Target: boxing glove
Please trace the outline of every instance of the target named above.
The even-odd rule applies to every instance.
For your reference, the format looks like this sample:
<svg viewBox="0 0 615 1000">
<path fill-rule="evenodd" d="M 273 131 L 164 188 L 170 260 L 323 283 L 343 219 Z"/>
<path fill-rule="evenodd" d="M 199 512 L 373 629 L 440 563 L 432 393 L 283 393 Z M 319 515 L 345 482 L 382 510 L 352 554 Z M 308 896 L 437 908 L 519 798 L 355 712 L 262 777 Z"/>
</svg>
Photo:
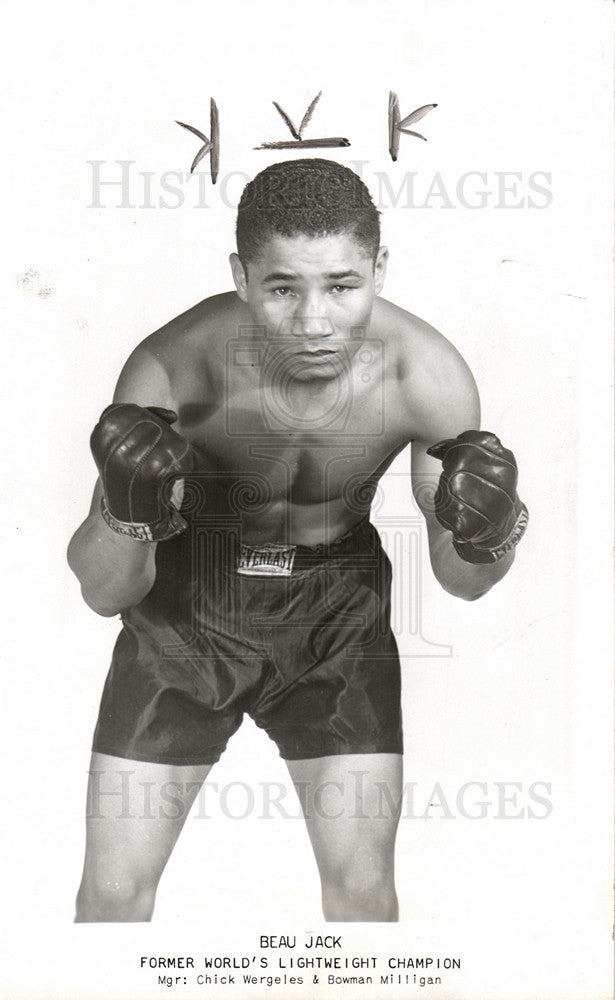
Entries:
<svg viewBox="0 0 615 1000">
<path fill-rule="evenodd" d="M 518 544 L 528 523 L 528 511 L 517 495 L 517 466 L 513 453 L 504 447 L 496 436 L 488 432 L 471 430 L 461 434 L 456 438 L 443 440 L 427 449 L 428 454 L 442 461 L 443 468 L 434 500 L 435 514 L 441 525 L 453 533 L 453 545 L 459 556 L 467 562 L 478 564 L 494 563 Z"/>
<path fill-rule="evenodd" d="M 173 411 L 155 407 L 144 408 L 135 404 L 121 403 L 111 405 L 104 410 L 91 436 L 90 445 L 99 473 L 103 491 L 101 509 L 104 520 L 115 531 L 144 542 L 163 541 L 180 533 L 188 526 L 173 501 L 173 484 L 194 468 L 194 454 L 190 443 L 170 427 L 178 418 Z"/>
</svg>

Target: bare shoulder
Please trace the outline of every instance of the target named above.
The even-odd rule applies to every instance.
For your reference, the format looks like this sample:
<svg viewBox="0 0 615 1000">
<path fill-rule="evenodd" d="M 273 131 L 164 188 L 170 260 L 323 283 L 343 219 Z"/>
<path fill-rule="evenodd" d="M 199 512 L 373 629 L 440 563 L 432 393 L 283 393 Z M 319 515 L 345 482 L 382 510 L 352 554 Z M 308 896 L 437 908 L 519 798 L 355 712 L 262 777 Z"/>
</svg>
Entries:
<svg viewBox="0 0 615 1000">
<path fill-rule="evenodd" d="M 374 333 L 381 331 L 386 344 L 390 371 L 399 392 L 400 406 L 405 407 L 413 428 L 412 437 L 424 440 L 435 440 L 439 437 L 456 436 L 461 430 L 479 426 L 480 408 L 477 388 L 472 373 L 460 352 L 447 338 L 424 320 L 386 300 L 378 298 L 372 319 Z"/>
<path fill-rule="evenodd" d="M 219 366 L 224 363 L 227 340 L 237 335 L 238 326 L 245 321 L 245 308 L 234 292 L 227 292 L 207 298 L 176 317 L 142 341 L 129 356 L 119 377 L 114 398 L 116 402 L 134 402 L 140 405 L 158 405 L 174 409 L 180 403 L 188 386 L 197 378 L 202 387 L 215 386 L 219 383 Z"/>
</svg>

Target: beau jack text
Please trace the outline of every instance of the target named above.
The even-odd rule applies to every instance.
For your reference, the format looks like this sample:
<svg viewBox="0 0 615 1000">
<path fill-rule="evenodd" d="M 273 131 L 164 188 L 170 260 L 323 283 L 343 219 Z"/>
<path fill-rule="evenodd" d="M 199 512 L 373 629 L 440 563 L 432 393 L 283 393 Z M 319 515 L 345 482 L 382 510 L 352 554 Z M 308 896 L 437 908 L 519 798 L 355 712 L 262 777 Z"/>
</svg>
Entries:
<svg viewBox="0 0 615 1000">
<path fill-rule="evenodd" d="M 313 948 L 322 948 L 326 949 L 341 948 L 341 935 L 315 935 L 310 932 L 308 932 L 303 946 L 308 949 Z M 297 939 L 296 935 L 260 935 L 260 948 L 293 948 L 297 947 Z"/>
</svg>

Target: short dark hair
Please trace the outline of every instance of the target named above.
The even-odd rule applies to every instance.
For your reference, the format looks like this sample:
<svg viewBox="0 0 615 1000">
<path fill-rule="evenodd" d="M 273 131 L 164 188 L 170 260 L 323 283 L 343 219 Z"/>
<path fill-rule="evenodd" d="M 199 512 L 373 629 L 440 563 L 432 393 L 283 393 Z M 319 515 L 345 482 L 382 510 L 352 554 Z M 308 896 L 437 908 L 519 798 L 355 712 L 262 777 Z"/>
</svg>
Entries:
<svg viewBox="0 0 615 1000">
<path fill-rule="evenodd" d="M 336 162 L 319 158 L 306 158 L 272 164 L 259 173 L 244 189 L 238 207 L 236 234 L 238 255 L 244 267 L 259 257 L 267 240 L 275 235 L 287 236 L 306 235 L 316 237 L 349 232 L 375 261 L 380 243 L 379 214 L 363 181 L 350 169 Z"/>
</svg>

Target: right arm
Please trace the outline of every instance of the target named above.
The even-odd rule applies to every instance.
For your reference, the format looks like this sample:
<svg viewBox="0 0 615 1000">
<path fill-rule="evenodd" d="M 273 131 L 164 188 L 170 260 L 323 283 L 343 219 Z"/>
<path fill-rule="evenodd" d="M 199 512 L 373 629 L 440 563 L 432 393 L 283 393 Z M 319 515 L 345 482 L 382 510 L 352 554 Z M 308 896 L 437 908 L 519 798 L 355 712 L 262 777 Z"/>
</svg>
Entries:
<svg viewBox="0 0 615 1000">
<path fill-rule="evenodd" d="M 115 532 L 107 525 L 101 513 L 102 486 L 100 480 L 96 484 L 89 514 L 71 539 L 67 554 L 69 565 L 79 580 L 83 597 L 90 608 L 100 615 L 111 617 L 139 603 L 151 589 L 155 581 L 155 553 L 158 542 L 144 542 Z M 141 406 L 157 406 L 173 409 L 168 377 L 162 366 L 145 345 L 140 345 L 128 360 L 121 374 L 114 397 L 114 403 L 135 403 Z"/>
<path fill-rule="evenodd" d="M 77 530 L 70 541 L 67 554 L 68 564 L 80 582 L 82 595 L 89 607 L 98 614 L 109 617 L 116 615 L 125 609 L 140 603 L 153 586 L 156 577 L 155 558 L 156 542 L 142 542 L 116 533 L 105 522 L 101 513 L 102 486 L 97 480 L 88 517 Z"/>
</svg>

